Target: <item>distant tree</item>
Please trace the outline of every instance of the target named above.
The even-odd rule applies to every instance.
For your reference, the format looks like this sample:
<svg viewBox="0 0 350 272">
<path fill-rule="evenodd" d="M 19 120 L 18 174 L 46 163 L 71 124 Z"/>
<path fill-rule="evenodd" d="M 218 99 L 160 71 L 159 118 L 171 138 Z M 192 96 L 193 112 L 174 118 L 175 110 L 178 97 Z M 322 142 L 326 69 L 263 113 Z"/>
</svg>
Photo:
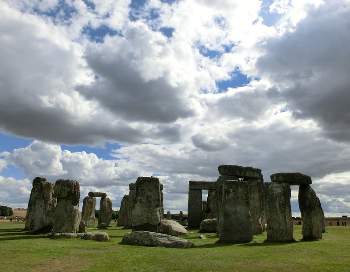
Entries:
<svg viewBox="0 0 350 272">
<path fill-rule="evenodd" d="M 4 206 L 0 206 L 0 216 L 11 216 L 13 215 L 13 211 L 11 207 Z"/>
</svg>

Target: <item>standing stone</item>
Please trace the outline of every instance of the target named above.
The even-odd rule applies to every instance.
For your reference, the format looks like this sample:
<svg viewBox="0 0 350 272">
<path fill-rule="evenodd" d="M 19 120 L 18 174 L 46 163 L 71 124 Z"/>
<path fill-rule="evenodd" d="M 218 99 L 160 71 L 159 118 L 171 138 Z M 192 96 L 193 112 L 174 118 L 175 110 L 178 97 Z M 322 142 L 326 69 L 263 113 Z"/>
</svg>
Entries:
<svg viewBox="0 0 350 272">
<path fill-rule="evenodd" d="M 206 218 L 212 219 L 217 217 L 217 205 L 216 194 L 216 190 L 208 190 L 207 205 L 206 214 Z"/>
<path fill-rule="evenodd" d="M 70 180 L 57 180 L 54 187 L 54 195 L 57 199 L 57 205 L 55 209 L 54 218 L 53 229 L 53 233 L 77 233 L 80 221 L 79 203 L 80 195 L 80 187 L 78 181 Z"/>
<path fill-rule="evenodd" d="M 95 210 L 96 204 L 96 200 L 94 197 L 88 196 L 84 198 L 83 203 L 82 213 L 81 220 L 86 224 L 84 225 L 88 227 L 92 227 L 96 226 Z"/>
<path fill-rule="evenodd" d="M 132 211 L 134 206 L 136 202 L 136 184 L 134 183 L 130 183 L 129 186 L 129 196 L 127 204 L 127 211 L 128 215 L 127 218 L 128 218 L 127 222 L 127 226 L 123 226 L 127 228 L 132 228 Z"/>
<path fill-rule="evenodd" d="M 220 173 L 219 181 L 223 180 L 235 182 L 236 181 L 242 181 L 248 183 L 249 201 L 249 206 L 252 222 L 252 228 L 253 234 L 260 234 L 264 231 L 265 221 L 266 221 L 265 216 L 264 193 L 263 188 L 263 176 L 260 169 L 251 167 L 247 167 L 236 165 L 221 165 L 218 167 L 219 175 Z"/>
<path fill-rule="evenodd" d="M 169 211 L 167 211 L 166 218 L 166 219 L 171 220 L 172 218 L 171 212 Z"/>
<path fill-rule="evenodd" d="M 303 240 L 315 240 L 322 239 L 322 234 L 324 226 L 324 216 L 320 201 L 315 192 L 310 185 L 301 185 L 299 188 L 299 192 L 298 196 L 299 206 L 301 212 L 302 222 L 303 220 L 302 228 Z"/>
<path fill-rule="evenodd" d="M 109 226 L 112 218 L 112 212 L 113 214 L 112 205 L 112 201 L 107 197 L 102 197 L 100 201 L 100 208 L 98 220 L 98 227 L 101 228 L 105 228 Z"/>
<path fill-rule="evenodd" d="M 53 197 L 53 184 L 46 181 L 46 178 L 36 177 L 33 181 L 33 185 L 28 205 L 27 213 L 26 218 L 25 229 L 32 232 L 41 232 L 39 231 L 47 232 L 51 231 L 53 223 L 53 217 L 54 209 L 56 205 L 56 198 Z"/>
<path fill-rule="evenodd" d="M 161 185 L 158 178 L 154 177 L 139 177 L 136 182 L 136 191 L 135 202 L 132 209 L 132 226 L 133 230 L 141 230 L 158 231 L 159 227 L 163 215 L 162 198 L 163 200 Z"/>
<path fill-rule="evenodd" d="M 202 190 L 194 189 L 189 189 L 188 206 L 188 226 L 191 228 L 195 228 L 199 227 L 200 223 L 202 220 Z"/>
<path fill-rule="evenodd" d="M 252 219 L 252 228 L 253 234 L 261 234 L 264 230 L 264 221 L 265 213 L 264 209 L 263 182 L 260 180 L 254 180 L 250 181 L 247 181 L 248 185 L 249 195 L 249 204 L 250 212 Z"/>
<path fill-rule="evenodd" d="M 288 242 L 293 241 L 293 225 L 291 211 L 291 207 L 290 202 L 291 192 L 289 184 L 285 183 L 277 183 L 274 182 L 266 184 L 266 197 L 267 219 L 267 241 L 272 242 Z"/>
<path fill-rule="evenodd" d="M 128 195 L 124 195 L 123 199 L 122 199 L 120 208 L 118 217 L 117 226 L 122 226 L 127 227 L 128 225 L 128 207 L 129 197 Z"/>
<path fill-rule="evenodd" d="M 250 242 L 253 238 L 251 218 L 249 208 L 249 197 L 248 186 L 246 182 L 237 181 L 219 180 L 217 183 L 218 211 L 218 226 L 219 242 L 240 243 Z"/>
</svg>

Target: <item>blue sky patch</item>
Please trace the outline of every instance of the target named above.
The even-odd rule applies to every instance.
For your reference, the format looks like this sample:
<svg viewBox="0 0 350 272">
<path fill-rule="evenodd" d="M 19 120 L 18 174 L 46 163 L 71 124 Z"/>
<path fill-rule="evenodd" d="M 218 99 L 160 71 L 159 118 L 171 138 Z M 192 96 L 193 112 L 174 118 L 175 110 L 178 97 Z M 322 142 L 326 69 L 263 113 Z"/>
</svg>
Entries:
<svg viewBox="0 0 350 272">
<path fill-rule="evenodd" d="M 248 76 L 242 73 L 241 73 L 239 69 L 237 69 L 232 73 L 231 74 L 231 78 L 227 80 L 217 81 L 216 80 L 216 85 L 218 89 L 219 92 L 224 92 L 229 88 L 235 88 L 245 86 L 250 83 L 251 79 L 247 77 Z"/>
<path fill-rule="evenodd" d="M 108 143 L 103 147 L 92 147 L 84 145 L 61 145 L 62 150 L 68 150 L 72 152 L 80 152 L 84 151 L 87 153 L 92 153 L 96 154 L 99 158 L 107 160 L 115 159 L 116 158 L 111 156 L 111 151 L 114 150 L 118 149 L 122 146 L 116 143 Z"/>
<path fill-rule="evenodd" d="M 38 9 L 34 9 L 35 13 L 41 16 L 45 16 L 53 18 L 55 20 L 65 21 L 65 22 L 70 20 L 77 12 L 77 11 L 74 6 L 69 5 L 65 0 L 59 0 L 58 4 L 53 8 L 49 10 L 45 11 L 42 11 Z"/>
<path fill-rule="evenodd" d="M 27 177 L 22 169 L 16 166 L 12 165 L 7 165 L 7 167 L 0 172 L 1 176 L 9 178 L 9 177 L 17 179 L 23 179 Z"/>
<path fill-rule="evenodd" d="M 171 27 L 161 27 L 159 30 L 163 35 L 169 38 L 171 38 L 173 35 L 173 33 L 175 29 Z"/>
<path fill-rule="evenodd" d="M 82 31 L 82 34 L 86 35 L 89 39 L 98 43 L 102 43 L 104 40 L 105 36 L 112 36 L 121 35 L 121 33 L 105 25 L 102 25 L 96 28 L 92 28 L 91 26 L 85 26 Z"/>
<path fill-rule="evenodd" d="M 16 136 L 9 134 L 4 133 L 0 133 L 0 152 L 7 151 L 9 152 L 15 149 L 22 148 L 28 146 L 32 141 L 32 139 L 29 139 Z"/>
</svg>

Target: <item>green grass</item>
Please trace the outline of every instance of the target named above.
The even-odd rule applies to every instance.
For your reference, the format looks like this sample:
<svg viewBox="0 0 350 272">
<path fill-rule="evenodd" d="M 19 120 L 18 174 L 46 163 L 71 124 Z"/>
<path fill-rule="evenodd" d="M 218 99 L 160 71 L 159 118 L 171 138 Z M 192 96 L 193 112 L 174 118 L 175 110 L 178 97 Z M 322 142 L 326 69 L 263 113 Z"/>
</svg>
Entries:
<svg viewBox="0 0 350 272">
<path fill-rule="evenodd" d="M 42 235 L 29 235 L 22 231 L 24 225 L 13 223 L 0 223 L 0 270 L 14 272 L 18 271 L 22 272 L 56 272 L 60 271 L 69 272 L 86 271 L 84 272 L 136 271 L 140 272 L 145 271 L 160 272 L 167 271 L 198 271 L 202 272 L 217 271 L 243 271 L 247 272 L 270 271 L 286 272 L 291 271 L 295 272 L 312 271 L 329 271 L 334 272 L 339 271 L 350 272 L 350 228 L 338 227 L 329 227 L 323 240 L 314 242 L 298 242 L 286 244 L 264 244 L 265 234 L 254 237 L 254 241 L 248 244 L 234 245 L 221 245 L 215 244 L 217 237 L 212 234 L 207 234 L 207 239 L 200 239 L 197 232 L 192 232 L 186 237 L 195 243 L 196 247 L 189 249 L 154 248 L 123 245 L 119 244 L 123 234 L 129 231 L 114 227 L 107 230 L 111 238 L 111 242 L 100 242 L 75 239 L 63 239 L 55 240 L 49 239 Z M 298 241 L 301 237 L 300 227 L 296 227 L 294 236 Z"/>
</svg>

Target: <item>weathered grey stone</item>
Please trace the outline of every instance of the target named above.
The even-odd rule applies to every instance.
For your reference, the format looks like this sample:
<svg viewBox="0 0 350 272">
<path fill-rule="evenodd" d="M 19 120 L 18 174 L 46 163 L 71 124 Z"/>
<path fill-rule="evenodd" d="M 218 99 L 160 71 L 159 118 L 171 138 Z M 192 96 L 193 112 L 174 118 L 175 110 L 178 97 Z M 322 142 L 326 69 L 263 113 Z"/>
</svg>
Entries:
<svg viewBox="0 0 350 272">
<path fill-rule="evenodd" d="M 171 220 L 172 218 L 171 212 L 169 211 L 167 211 L 166 218 L 166 219 Z"/>
<path fill-rule="evenodd" d="M 134 231 L 123 236 L 122 242 L 123 244 L 136 245 L 144 246 L 159 247 L 182 248 L 188 248 L 193 247 L 193 243 L 185 239 L 165 234 L 153 232 L 145 231 Z"/>
<path fill-rule="evenodd" d="M 95 210 L 96 204 L 96 200 L 94 197 L 88 196 L 84 198 L 83 203 L 81 219 L 86 224 L 84 225 L 88 227 L 92 227 L 96 226 Z"/>
<path fill-rule="evenodd" d="M 86 232 L 88 233 L 84 233 L 81 237 L 81 239 L 87 240 L 102 241 L 109 241 L 110 239 L 108 233 L 104 232 Z"/>
<path fill-rule="evenodd" d="M 181 224 L 173 220 L 170 220 L 164 219 L 162 220 L 161 220 L 159 232 L 162 233 L 175 236 L 178 236 L 187 234 L 188 232 Z"/>
<path fill-rule="evenodd" d="M 82 220 L 81 219 L 79 226 L 78 232 L 81 233 L 85 233 L 86 231 L 86 225 L 84 221 Z"/>
<path fill-rule="evenodd" d="M 211 218 L 213 219 L 205 219 L 201 222 L 200 227 L 200 232 L 211 233 L 216 233 L 217 231 L 217 219 L 215 218 Z"/>
<path fill-rule="evenodd" d="M 205 216 L 207 218 L 216 218 L 217 216 L 217 203 L 216 194 L 216 190 L 209 190 L 208 193 L 206 209 Z"/>
<path fill-rule="evenodd" d="M 249 242 L 253 239 L 252 227 L 252 223 L 249 208 L 249 198 L 248 185 L 246 182 L 236 181 L 235 182 L 229 181 L 217 181 L 218 215 L 218 226 L 219 240 L 220 242 L 239 243 Z"/>
<path fill-rule="evenodd" d="M 218 168 L 219 174 L 223 176 L 233 176 L 238 178 L 249 179 L 260 179 L 262 175 L 261 174 L 261 170 L 256 168 L 250 167 L 246 167 L 235 165 L 220 165 Z"/>
<path fill-rule="evenodd" d="M 122 199 L 120 208 L 117 222 L 117 226 L 122 226 L 127 227 L 128 225 L 128 207 L 129 197 L 128 195 L 124 195 L 123 199 Z"/>
<path fill-rule="evenodd" d="M 102 192 L 90 192 L 89 191 L 88 196 L 93 197 L 99 197 L 104 198 L 108 195 L 106 193 Z"/>
<path fill-rule="evenodd" d="M 293 224 L 292 219 L 290 202 L 291 192 L 289 184 L 283 183 L 277 183 L 273 182 L 267 184 L 266 193 L 267 233 L 267 241 L 272 242 L 288 242 L 293 241 Z"/>
<path fill-rule="evenodd" d="M 287 183 L 290 185 L 307 185 L 312 183 L 311 177 L 303 174 L 301 173 L 275 173 L 270 176 L 272 182 L 283 183 Z"/>
<path fill-rule="evenodd" d="M 202 209 L 202 192 L 201 190 L 193 189 L 189 189 L 188 206 L 188 226 L 191 228 L 195 228 L 199 227 L 200 223 L 203 218 Z"/>
<path fill-rule="evenodd" d="M 130 183 L 129 186 L 129 196 L 127 204 L 127 209 L 128 217 L 127 215 L 128 220 L 127 221 L 127 225 L 123 227 L 128 228 L 132 228 L 132 212 L 133 208 L 136 203 L 136 184 L 134 183 Z"/>
<path fill-rule="evenodd" d="M 112 218 L 112 212 L 113 214 L 112 205 L 112 201 L 107 197 L 103 197 L 100 201 L 100 208 L 98 220 L 98 228 L 104 228 L 109 226 Z"/>
<path fill-rule="evenodd" d="M 36 177 L 33 181 L 33 186 L 31 192 L 30 199 L 29 199 L 27 212 L 25 225 L 25 229 L 31 232 L 50 232 L 52 228 L 53 224 L 53 217 L 54 211 L 56 204 L 56 198 L 53 197 L 53 184 L 46 181 L 46 178 Z"/>
<path fill-rule="evenodd" d="M 54 187 L 54 195 L 57 199 L 57 205 L 55 209 L 54 215 L 53 230 L 54 233 L 74 233 L 78 231 L 80 220 L 79 204 L 80 192 L 80 187 L 78 181 L 70 180 L 57 180 Z"/>
<path fill-rule="evenodd" d="M 261 234 L 264 230 L 264 219 L 265 215 L 264 208 L 263 182 L 260 180 L 249 180 L 251 181 L 247 181 L 248 185 L 249 195 L 249 207 L 252 220 L 252 228 L 253 234 Z"/>
<path fill-rule="evenodd" d="M 135 202 L 132 208 L 132 228 L 135 230 L 147 230 L 158 231 L 159 226 L 161 219 L 163 215 L 162 198 L 162 194 L 161 185 L 158 178 L 152 177 L 139 177 L 136 182 L 136 193 Z"/>
<path fill-rule="evenodd" d="M 322 234 L 324 226 L 324 216 L 320 201 L 315 192 L 309 185 L 300 185 L 299 188 L 299 192 L 298 196 L 299 206 L 301 212 L 302 222 L 303 220 L 302 228 L 303 240 L 315 240 L 322 239 Z"/>
<path fill-rule="evenodd" d="M 56 239 L 67 239 L 78 238 L 86 240 L 105 241 L 109 241 L 110 239 L 108 233 L 102 232 L 88 232 L 86 233 L 53 233 L 49 234 L 49 238 Z"/>
</svg>

